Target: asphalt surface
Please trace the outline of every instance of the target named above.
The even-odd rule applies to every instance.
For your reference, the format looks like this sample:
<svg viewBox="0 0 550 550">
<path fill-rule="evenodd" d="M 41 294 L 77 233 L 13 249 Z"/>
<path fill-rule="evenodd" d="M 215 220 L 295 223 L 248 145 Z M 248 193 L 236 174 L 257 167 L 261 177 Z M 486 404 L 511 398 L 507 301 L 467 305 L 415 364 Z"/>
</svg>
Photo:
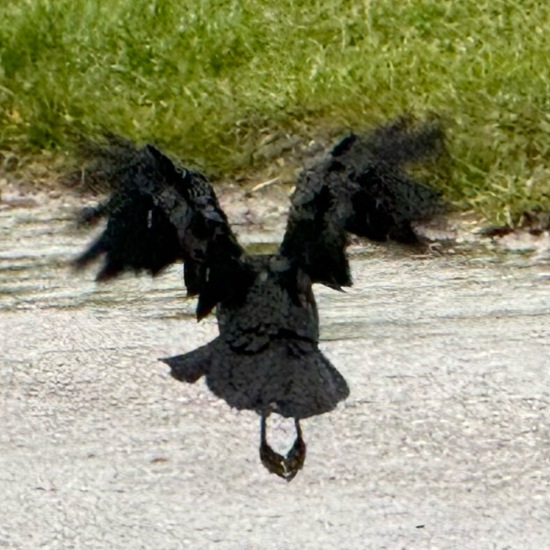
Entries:
<svg viewBox="0 0 550 550">
<path fill-rule="evenodd" d="M 337 411 L 303 422 L 308 454 L 305 467 L 290 484 L 268 473 L 258 459 L 259 418 L 254 413 L 236 412 L 210 394 L 202 381 L 190 386 L 174 381 L 157 358 L 187 351 L 217 335 L 213 318 L 198 324 L 192 319 L 193 302 L 185 301 L 180 269 L 173 268 L 156 281 L 130 276 L 110 286 L 95 286 L 92 273 L 70 274 L 66 261 L 89 238 L 70 229 L 68 206 L 57 209 L 9 210 L 0 215 L 0 548 L 15 549 L 363 549 L 550 549 L 550 261 L 522 254 L 487 255 L 452 253 L 414 257 L 395 250 L 353 246 L 355 288 L 345 294 L 317 288 L 322 330 L 322 349 L 349 382 L 351 396 Z M 271 438 L 282 448 L 293 440 L 291 426 L 274 418 Z"/>
</svg>

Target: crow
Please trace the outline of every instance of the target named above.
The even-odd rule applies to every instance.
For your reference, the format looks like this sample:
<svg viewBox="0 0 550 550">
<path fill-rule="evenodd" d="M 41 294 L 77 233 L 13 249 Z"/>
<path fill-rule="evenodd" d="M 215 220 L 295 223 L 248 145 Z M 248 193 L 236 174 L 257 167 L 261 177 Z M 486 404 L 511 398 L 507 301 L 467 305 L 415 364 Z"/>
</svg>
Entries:
<svg viewBox="0 0 550 550">
<path fill-rule="evenodd" d="M 407 166 L 439 157 L 444 149 L 444 133 L 439 123 L 402 118 L 361 135 L 350 134 L 301 172 L 293 192 L 286 230 L 278 251 L 273 254 L 248 254 L 238 242 L 206 176 L 178 164 L 153 145 L 138 147 L 128 140 L 111 136 L 105 144 L 94 147 L 95 173 L 113 189 L 109 200 L 93 211 L 87 210 L 86 217 L 108 216 L 104 232 L 74 262 L 79 269 L 103 255 L 104 259 L 96 280 L 105 282 L 125 271 L 145 271 L 154 276 L 174 262 L 182 261 L 187 294 L 197 297 L 196 317 L 199 321 L 215 309 L 220 333 L 213 341 L 189 353 L 165 359 L 175 380 L 192 383 L 204 376 L 209 389 L 232 407 L 257 411 L 261 418 L 260 459 L 267 469 L 290 482 L 304 465 L 306 450 L 300 420 L 331 411 L 350 394 L 345 379 L 319 349 L 319 320 L 313 289 L 316 282 L 338 290 L 352 284 L 346 249 L 350 233 L 378 241 L 418 242 L 412 223 L 440 212 L 443 205 L 439 192 L 407 175 Z M 285 456 L 274 451 L 268 443 L 266 421 L 272 412 L 295 420 L 296 440 Z"/>
</svg>

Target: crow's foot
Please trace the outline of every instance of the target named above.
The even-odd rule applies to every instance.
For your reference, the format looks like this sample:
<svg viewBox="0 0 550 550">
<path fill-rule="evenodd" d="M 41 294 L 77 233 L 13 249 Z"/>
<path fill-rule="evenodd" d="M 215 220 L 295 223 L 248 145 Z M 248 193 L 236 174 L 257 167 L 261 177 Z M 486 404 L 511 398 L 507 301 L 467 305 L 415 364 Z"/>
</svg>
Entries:
<svg viewBox="0 0 550 550">
<path fill-rule="evenodd" d="M 306 445 L 302 437 L 301 427 L 297 418 L 295 422 L 297 436 L 293 445 L 286 457 L 274 451 L 267 442 L 266 433 L 266 416 L 262 414 L 261 421 L 261 433 L 260 456 L 263 465 L 271 472 L 288 481 L 292 480 L 303 466 L 305 461 L 306 453 Z"/>
</svg>

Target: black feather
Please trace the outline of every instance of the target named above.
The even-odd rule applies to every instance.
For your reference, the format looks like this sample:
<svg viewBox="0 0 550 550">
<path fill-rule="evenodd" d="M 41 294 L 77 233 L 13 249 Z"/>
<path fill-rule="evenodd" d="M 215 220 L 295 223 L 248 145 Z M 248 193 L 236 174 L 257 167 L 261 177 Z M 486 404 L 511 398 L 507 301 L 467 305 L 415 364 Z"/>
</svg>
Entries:
<svg viewBox="0 0 550 550">
<path fill-rule="evenodd" d="M 294 193 L 286 231 L 280 250 L 281 254 L 289 258 L 309 274 L 313 281 L 330 286 L 349 286 L 351 282 L 349 267 L 345 252 L 348 232 L 377 241 L 393 240 L 405 243 L 416 243 L 418 239 L 413 227 L 414 222 L 429 218 L 442 211 L 443 205 L 438 192 L 406 175 L 407 166 L 440 156 L 445 150 L 443 130 L 437 122 L 418 123 L 405 117 L 393 123 L 376 129 L 362 137 L 352 134 L 341 140 L 329 153 L 301 173 Z"/>
</svg>

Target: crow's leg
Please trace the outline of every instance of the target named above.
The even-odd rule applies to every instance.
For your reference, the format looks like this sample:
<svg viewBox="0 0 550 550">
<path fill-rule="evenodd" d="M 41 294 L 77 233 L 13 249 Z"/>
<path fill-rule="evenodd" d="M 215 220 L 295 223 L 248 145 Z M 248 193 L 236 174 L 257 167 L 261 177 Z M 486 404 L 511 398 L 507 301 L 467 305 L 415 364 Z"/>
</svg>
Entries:
<svg viewBox="0 0 550 550">
<path fill-rule="evenodd" d="M 285 460 L 286 473 L 285 480 L 290 481 L 295 477 L 299 470 L 303 468 L 306 456 L 306 445 L 302 436 L 302 432 L 299 419 L 295 419 L 296 435 L 295 441 Z"/>
<path fill-rule="evenodd" d="M 271 448 L 267 442 L 266 433 L 266 423 L 267 417 L 265 413 L 261 413 L 261 441 L 259 450 L 261 462 L 267 470 L 283 478 L 286 478 L 285 458 Z"/>
</svg>

